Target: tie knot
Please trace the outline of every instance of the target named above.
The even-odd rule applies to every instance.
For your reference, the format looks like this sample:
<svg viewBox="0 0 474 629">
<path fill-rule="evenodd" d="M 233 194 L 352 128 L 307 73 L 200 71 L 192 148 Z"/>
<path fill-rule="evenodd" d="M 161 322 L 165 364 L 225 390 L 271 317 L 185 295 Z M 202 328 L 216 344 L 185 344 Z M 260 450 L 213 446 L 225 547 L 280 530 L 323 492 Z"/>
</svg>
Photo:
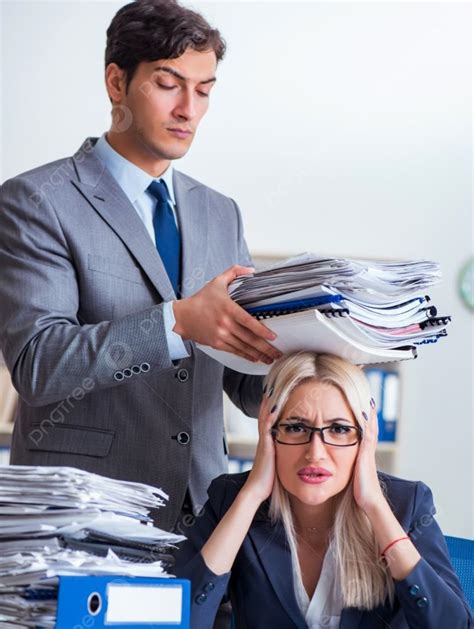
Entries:
<svg viewBox="0 0 474 629">
<path fill-rule="evenodd" d="M 168 201 L 170 199 L 166 183 L 161 179 L 159 180 L 153 180 L 151 184 L 148 186 L 147 191 L 151 193 L 157 200 L 162 201 Z"/>
</svg>

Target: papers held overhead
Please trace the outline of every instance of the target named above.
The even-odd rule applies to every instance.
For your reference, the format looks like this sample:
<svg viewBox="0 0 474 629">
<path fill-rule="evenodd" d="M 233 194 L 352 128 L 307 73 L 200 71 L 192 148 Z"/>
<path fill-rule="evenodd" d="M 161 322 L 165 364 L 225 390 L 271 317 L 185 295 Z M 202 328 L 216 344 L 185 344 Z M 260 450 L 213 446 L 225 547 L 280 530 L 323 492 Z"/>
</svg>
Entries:
<svg viewBox="0 0 474 629">
<path fill-rule="evenodd" d="M 0 627 L 55 627 L 58 580 L 58 575 L 107 575 L 165 577 L 164 563 L 168 560 L 167 547 L 182 541 L 184 537 L 160 530 L 152 525 L 150 510 L 163 507 L 168 497 L 163 491 L 144 484 L 115 480 L 72 468 L 53 467 L 0 466 Z"/>
<path fill-rule="evenodd" d="M 391 262 L 318 257 L 310 252 L 284 261 L 252 275 L 237 278 L 229 287 L 229 293 L 233 300 L 258 319 L 265 320 L 265 325 L 277 334 L 277 338 L 272 344 L 284 353 L 303 350 L 336 354 L 356 364 L 381 363 L 416 358 L 419 346 L 434 343 L 446 334 L 446 327 L 450 321 L 450 316 L 437 317 L 437 310 L 426 293 L 426 289 L 441 279 L 439 264 L 426 260 Z M 266 374 L 271 366 L 260 363 L 253 363 L 229 353 L 199 345 L 202 351 L 236 371 L 252 374 Z"/>
</svg>

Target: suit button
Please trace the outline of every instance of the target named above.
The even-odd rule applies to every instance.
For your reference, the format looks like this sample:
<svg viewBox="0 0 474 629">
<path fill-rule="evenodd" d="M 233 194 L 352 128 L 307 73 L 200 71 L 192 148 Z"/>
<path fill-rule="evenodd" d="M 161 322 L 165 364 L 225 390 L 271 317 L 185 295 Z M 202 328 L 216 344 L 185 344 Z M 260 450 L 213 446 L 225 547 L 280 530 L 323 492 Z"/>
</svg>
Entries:
<svg viewBox="0 0 474 629">
<path fill-rule="evenodd" d="M 124 379 L 124 375 L 122 371 L 116 371 L 113 376 L 115 380 L 119 382 L 123 380 Z"/>
<path fill-rule="evenodd" d="M 411 596 L 415 596 L 419 594 L 420 590 L 420 588 L 416 583 L 409 588 L 409 592 Z"/>
<path fill-rule="evenodd" d="M 417 599 L 416 602 L 417 607 L 422 608 L 427 607 L 428 605 L 428 599 L 425 597 L 421 597 Z"/>
<path fill-rule="evenodd" d="M 132 370 L 129 368 L 125 368 L 123 371 L 123 376 L 124 374 L 125 378 L 130 378 L 133 374 Z"/>
<path fill-rule="evenodd" d="M 204 592 L 209 592 L 213 590 L 215 586 L 213 582 L 210 582 L 206 584 L 203 589 L 204 589 Z"/>
<path fill-rule="evenodd" d="M 138 374 L 141 372 L 141 368 L 140 365 L 133 365 L 131 368 L 133 374 L 137 375 Z"/>
<path fill-rule="evenodd" d="M 183 445 L 187 445 L 190 441 L 190 436 L 187 432 L 181 431 L 183 432 L 179 432 L 176 438 L 179 444 Z"/>
<path fill-rule="evenodd" d="M 185 369 L 181 369 L 177 372 L 176 376 L 180 382 L 184 383 L 185 382 L 189 379 L 189 372 Z"/>
<path fill-rule="evenodd" d="M 146 362 L 145 362 L 140 365 L 142 373 L 146 373 L 150 371 L 150 364 Z"/>
<path fill-rule="evenodd" d="M 201 593 L 195 597 L 195 601 L 197 604 L 201 604 L 205 602 L 207 599 L 207 598 L 206 594 Z"/>
</svg>

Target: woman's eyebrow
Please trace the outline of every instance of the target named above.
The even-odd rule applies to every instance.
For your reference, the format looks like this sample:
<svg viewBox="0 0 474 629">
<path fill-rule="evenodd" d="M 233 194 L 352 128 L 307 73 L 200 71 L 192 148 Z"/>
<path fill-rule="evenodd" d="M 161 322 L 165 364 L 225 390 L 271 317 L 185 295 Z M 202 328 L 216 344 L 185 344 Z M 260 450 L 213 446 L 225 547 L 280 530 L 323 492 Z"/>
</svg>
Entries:
<svg viewBox="0 0 474 629">
<path fill-rule="evenodd" d="M 343 421 L 344 422 L 352 423 L 352 421 L 346 418 L 336 417 L 337 418 L 328 419 L 323 421 L 324 424 L 331 424 L 331 423 Z M 287 417 L 285 421 L 291 420 L 311 423 L 312 420 L 309 419 L 304 417 L 298 416 L 289 416 L 291 417 Z"/>
</svg>

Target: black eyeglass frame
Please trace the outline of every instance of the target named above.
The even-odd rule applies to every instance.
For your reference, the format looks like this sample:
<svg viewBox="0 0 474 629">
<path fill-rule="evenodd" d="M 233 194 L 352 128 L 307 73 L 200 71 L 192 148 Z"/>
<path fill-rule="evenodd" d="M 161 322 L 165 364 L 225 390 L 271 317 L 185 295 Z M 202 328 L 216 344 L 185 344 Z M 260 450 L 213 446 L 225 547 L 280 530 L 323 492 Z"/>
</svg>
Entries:
<svg viewBox="0 0 474 629">
<path fill-rule="evenodd" d="M 305 445 L 311 442 L 315 433 L 320 433 L 321 439 L 324 444 L 333 447 L 351 447 L 356 445 L 361 441 L 363 434 L 363 430 L 358 426 L 348 426 L 346 427 L 355 429 L 359 439 L 353 443 L 344 445 L 340 444 L 328 443 L 324 437 L 324 432 L 334 427 L 334 425 L 328 426 L 321 428 L 309 426 L 303 423 L 294 423 L 280 422 L 271 431 L 272 436 L 276 442 L 285 445 L 294 446 Z M 304 428 L 310 431 L 308 441 L 297 443 L 289 443 L 281 441 L 277 438 L 277 428 L 281 426 L 304 426 Z"/>
</svg>

